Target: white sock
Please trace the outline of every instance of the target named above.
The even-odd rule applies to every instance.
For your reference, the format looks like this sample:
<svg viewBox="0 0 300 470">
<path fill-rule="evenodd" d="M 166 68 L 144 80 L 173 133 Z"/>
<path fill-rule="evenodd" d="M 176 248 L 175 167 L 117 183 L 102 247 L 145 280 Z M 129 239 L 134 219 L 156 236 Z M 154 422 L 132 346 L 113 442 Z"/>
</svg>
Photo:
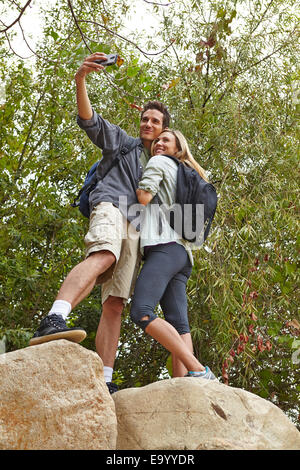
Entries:
<svg viewBox="0 0 300 470">
<path fill-rule="evenodd" d="M 57 314 L 62 315 L 65 321 L 71 311 L 72 307 L 70 303 L 66 301 L 62 300 L 55 300 L 53 304 L 51 309 L 48 314 L 48 315 Z"/>
<path fill-rule="evenodd" d="M 104 367 L 104 374 L 105 380 L 108 384 L 108 382 L 112 382 L 112 378 L 113 370 L 111 367 L 105 366 Z"/>
</svg>

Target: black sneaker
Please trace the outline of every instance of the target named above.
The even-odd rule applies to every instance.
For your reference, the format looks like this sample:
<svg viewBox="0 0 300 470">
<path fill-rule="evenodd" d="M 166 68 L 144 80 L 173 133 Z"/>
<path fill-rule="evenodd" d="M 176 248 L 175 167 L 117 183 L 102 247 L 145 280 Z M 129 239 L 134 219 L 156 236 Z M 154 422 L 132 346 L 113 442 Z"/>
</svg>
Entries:
<svg viewBox="0 0 300 470">
<path fill-rule="evenodd" d="M 41 322 L 39 327 L 29 342 L 29 345 L 35 345 L 54 340 L 61 339 L 66 339 L 78 343 L 82 341 L 86 336 L 86 332 L 81 328 L 74 327 L 72 328 L 68 328 L 65 321 L 61 315 L 51 314 L 44 318 Z"/>
<path fill-rule="evenodd" d="M 110 394 L 112 394 L 118 391 L 118 387 L 115 383 L 111 382 L 106 382 L 106 384 L 109 390 Z"/>
</svg>

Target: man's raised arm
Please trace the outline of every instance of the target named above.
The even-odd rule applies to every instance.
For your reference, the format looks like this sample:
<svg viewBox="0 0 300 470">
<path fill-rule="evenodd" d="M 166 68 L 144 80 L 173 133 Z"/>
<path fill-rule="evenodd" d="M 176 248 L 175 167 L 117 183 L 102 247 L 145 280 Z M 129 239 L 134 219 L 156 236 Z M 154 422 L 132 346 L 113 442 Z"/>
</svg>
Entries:
<svg viewBox="0 0 300 470">
<path fill-rule="evenodd" d="M 78 112 L 79 117 L 84 120 L 88 120 L 92 118 L 93 113 L 86 87 L 85 77 L 92 72 L 98 72 L 105 67 L 94 62 L 96 60 L 106 60 L 107 57 L 105 53 L 97 52 L 90 56 L 85 59 L 83 63 L 78 70 L 75 75 L 76 89 L 76 93 Z"/>
</svg>

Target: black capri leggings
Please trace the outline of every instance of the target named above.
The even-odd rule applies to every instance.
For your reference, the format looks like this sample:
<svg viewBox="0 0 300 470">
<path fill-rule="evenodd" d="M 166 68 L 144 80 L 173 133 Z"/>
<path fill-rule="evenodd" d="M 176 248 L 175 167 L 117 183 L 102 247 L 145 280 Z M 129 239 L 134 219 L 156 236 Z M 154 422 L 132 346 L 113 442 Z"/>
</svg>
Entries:
<svg viewBox="0 0 300 470">
<path fill-rule="evenodd" d="M 184 247 L 173 241 L 172 243 L 162 244 L 147 247 L 145 254 L 145 261 L 137 280 L 133 297 L 130 315 L 132 320 L 144 330 L 150 322 L 157 318 L 153 311 L 159 302 L 166 320 L 173 325 L 180 335 L 190 332 L 187 310 L 186 283 L 191 274 L 192 268 L 188 255 Z M 146 321 L 141 319 L 147 317 Z"/>
</svg>

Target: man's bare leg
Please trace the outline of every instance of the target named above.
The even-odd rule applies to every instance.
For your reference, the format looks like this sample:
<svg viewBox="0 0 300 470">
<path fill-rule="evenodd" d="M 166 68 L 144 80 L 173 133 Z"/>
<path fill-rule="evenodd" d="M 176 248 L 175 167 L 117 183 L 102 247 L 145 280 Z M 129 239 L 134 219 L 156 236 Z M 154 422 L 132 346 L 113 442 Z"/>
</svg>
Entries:
<svg viewBox="0 0 300 470">
<path fill-rule="evenodd" d="M 86 337 L 86 333 L 82 328 L 74 327 L 68 328 L 65 321 L 71 309 L 75 307 L 80 301 L 87 296 L 94 286 L 97 277 L 108 269 L 115 261 L 115 257 L 111 252 L 103 250 L 95 253 L 73 268 L 64 281 L 49 314 L 41 321 L 40 325 L 29 342 L 31 346 L 58 339 L 67 339 L 79 343 Z"/>
<path fill-rule="evenodd" d="M 121 316 L 124 306 L 122 298 L 111 296 L 109 296 L 107 300 L 103 303 L 102 312 L 96 336 L 96 351 L 101 358 L 104 365 L 113 369 L 119 341 L 121 324 Z"/>
<path fill-rule="evenodd" d="M 90 293 L 94 286 L 98 276 L 106 271 L 115 261 L 115 256 L 109 251 L 106 250 L 93 253 L 87 258 L 72 269 L 64 281 L 55 300 L 64 300 L 69 302 L 73 308 Z"/>
</svg>

